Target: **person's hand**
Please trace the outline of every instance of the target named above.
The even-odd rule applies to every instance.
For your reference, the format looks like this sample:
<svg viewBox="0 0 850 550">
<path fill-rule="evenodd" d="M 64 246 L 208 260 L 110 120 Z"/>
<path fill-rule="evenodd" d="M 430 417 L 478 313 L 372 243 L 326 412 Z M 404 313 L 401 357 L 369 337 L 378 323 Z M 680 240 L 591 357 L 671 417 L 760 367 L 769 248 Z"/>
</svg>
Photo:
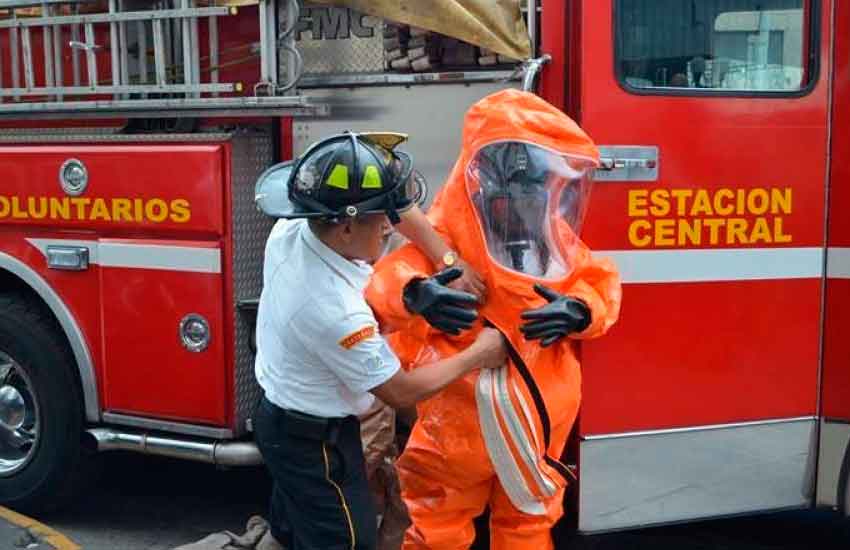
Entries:
<svg viewBox="0 0 850 550">
<path fill-rule="evenodd" d="M 421 315 L 434 327 L 449 334 L 458 335 L 461 330 L 469 329 L 478 317 L 477 312 L 474 307 L 477 302 L 475 295 L 462 291 L 449 288 L 448 284 L 461 277 L 463 270 L 458 267 L 453 267 L 444 270 L 428 278 L 422 279 L 416 279 L 407 284 L 403 292 L 403 301 L 405 306 L 410 312 Z"/>
<path fill-rule="evenodd" d="M 448 286 L 455 289 L 470 293 L 476 296 L 479 303 L 483 303 L 486 298 L 486 286 L 481 275 L 462 259 L 458 258 L 455 266 L 462 268 L 463 272 L 459 278 L 451 282 Z"/>
<path fill-rule="evenodd" d="M 560 294 L 540 284 L 535 284 L 534 289 L 536 293 L 546 299 L 549 303 L 536 309 L 523 311 L 521 318 L 527 321 L 519 328 L 527 340 L 540 339 L 542 347 L 547 347 L 568 334 L 583 331 L 591 324 L 591 312 L 587 305 L 582 301 L 572 297 Z"/>
<path fill-rule="evenodd" d="M 497 329 L 487 327 L 482 329 L 473 343 L 469 348 L 477 355 L 476 368 L 487 368 L 489 369 L 502 367 L 506 364 L 507 356 L 507 345 L 503 336 Z"/>
</svg>

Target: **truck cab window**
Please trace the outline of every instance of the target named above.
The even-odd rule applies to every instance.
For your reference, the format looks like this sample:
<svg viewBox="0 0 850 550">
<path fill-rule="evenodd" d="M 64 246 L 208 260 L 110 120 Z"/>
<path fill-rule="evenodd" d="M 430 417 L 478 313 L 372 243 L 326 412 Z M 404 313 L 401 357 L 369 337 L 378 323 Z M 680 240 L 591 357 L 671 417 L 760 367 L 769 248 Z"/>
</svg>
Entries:
<svg viewBox="0 0 850 550">
<path fill-rule="evenodd" d="M 795 92 L 806 88 L 812 73 L 807 66 L 810 31 L 809 1 L 804 0 L 617 0 L 616 7 L 617 70 L 620 81 L 625 87 L 638 90 L 663 89 L 686 91 L 709 90 L 734 92 Z"/>
</svg>

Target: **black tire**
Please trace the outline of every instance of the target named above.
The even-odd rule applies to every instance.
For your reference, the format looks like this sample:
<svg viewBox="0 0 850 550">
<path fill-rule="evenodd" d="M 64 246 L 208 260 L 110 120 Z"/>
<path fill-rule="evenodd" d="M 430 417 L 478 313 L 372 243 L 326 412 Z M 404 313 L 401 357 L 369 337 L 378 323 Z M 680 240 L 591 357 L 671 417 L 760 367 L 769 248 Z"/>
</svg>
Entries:
<svg viewBox="0 0 850 550">
<path fill-rule="evenodd" d="M 7 364 L 10 357 L 18 372 L 18 379 L 28 378 L 27 404 L 36 403 L 38 424 L 32 432 L 38 434 L 33 443 L 20 450 L 14 446 L 0 447 L 0 452 L 12 453 L 24 452 L 28 458 L 15 468 L 7 468 L 0 476 L 0 504 L 28 513 L 44 512 L 56 509 L 71 497 L 81 481 L 84 463 L 82 446 L 83 412 L 81 393 L 76 374 L 76 363 L 58 324 L 44 305 L 31 297 L 17 293 L 0 293 L 0 353 Z M 14 383 L 14 379 L 0 381 L 0 387 Z"/>
</svg>

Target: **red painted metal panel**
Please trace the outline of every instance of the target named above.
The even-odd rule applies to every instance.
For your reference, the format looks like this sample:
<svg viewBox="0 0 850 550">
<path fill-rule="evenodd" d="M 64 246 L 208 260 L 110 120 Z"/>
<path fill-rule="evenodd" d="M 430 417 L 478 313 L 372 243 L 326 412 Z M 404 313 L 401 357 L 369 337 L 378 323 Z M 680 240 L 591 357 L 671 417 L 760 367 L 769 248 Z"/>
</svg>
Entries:
<svg viewBox="0 0 850 550">
<path fill-rule="evenodd" d="M 836 4 L 835 25 L 835 46 L 833 92 L 832 139 L 829 209 L 829 247 L 850 247 L 850 218 L 846 210 L 850 200 L 850 166 L 847 161 L 850 157 L 850 5 L 846 2 L 840 2 Z M 842 279 L 831 279 L 827 282 L 826 301 L 822 403 L 822 413 L 825 417 L 850 421 L 850 339 L 847 334 L 850 323 L 850 278 L 850 274 L 844 273 Z"/>
<path fill-rule="evenodd" d="M 113 411 L 227 426 L 226 371 L 233 362 L 224 360 L 231 331 L 223 318 L 224 273 L 202 273 L 144 268 L 146 262 L 157 264 L 156 250 L 137 267 L 109 267 L 108 259 L 96 256 L 98 246 L 117 237 L 141 238 L 145 244 L 221 249 L 224 237 L 225 188 L 229 163 L 226 144 L 154 144 L 146 145 L 90 145 L 0 146 L 0 176 L 5 184 L 0 192 L 0 250 L 33 268 L 59 296 L 81 328 L 94 363 L 101 405 Z M 43 253 L 25 239 L 89 241 L 93 259 L 87 271 L 71 272 L 48 269 Z M 190 354 L 179 344 L 177 328 L 180 318 L 192 311 L 205 315 L 214 327 L 213 345 L 203 354 Z M 59 167 L 68 158 L 82 159 L 89 172 L 89 186 L 79 198 L 65 196 L 59 184 Z"/>
<path fill-rule="evenodd" d="M 567 47 L 568 3 L 563 0 L 542 0 L 541 5 L 543 15 L 540 19 L 540 55 L 547 54 L 552 55 L 552 60 L 544 69 L 540 77 L 540 95 L 549 102 L 562 110 L 566 109 L 566 87 L 567 69 L 569 65 L 567 61 Z"/>
<path fill-rule="evenodd" d="M 37 274 L 58 296 L 80 328 L 91 356 L 98 386 L 98 395 L 102 403 L 102 384 L 103 362 L 99 352 L 101 348 L 101 320 L 99 303 L 96 298 L 99 292 L 99 265 L 90 265 L 89 270 L 83 272 L 48 270 L 45 256 L 33 245 L 27 242 L 26 238 L 56 239 L 78 238 L 85 239 L 85 235 L 70 235 L 64 232 L 53 230 L 24 231 L 20 229 L 0 225 L 0 252 L 9 255 L 25 264 Z M 0 179 L 4 173 L 0 171 Z"/>
<path fill-rule="evenodd" d="M 226 331 L 223 310 L 223 281 L 220 273 L 194 273 L 165 270 L 101 267 L 101 297 L 103 315 L 105 374 L 104 380 L 105 408 L 110 411 L 168 419 L 222 425 L 226 424 L 225 343 Z M 197 353 L 184 349 L 179 336 L 179 324 L 184 315 L 196 313 L 207 319 L 212 333 L 211 343 L 205 351 Z M 218 243 L 186 241 L 181 246 L 201 249 L 218 249 Z M 146 244 L 163 244 L 158 241 L 147 241 Z"/>
<path fill-rule="evenodd" d="M 219 236 L 223 230 L 221 145 L 169 145 L 94 145 L 8 146 L 0 147 L 0 172 L 4 178 L 0 198 L 0 225 L 7 224 L 34 226 L 61 226 L 65 229 L 91 230 L 109 234 L 135 232 Z M 88 171 L 89 184 L 86 190 L 80 197 L 68 197 L 59 184 L 60 168 L 65 161 L 72 158 L 82 161 Z"/>
<path fill-rule="evenodd" d="M 809 415 L 816 409 L 819 315 L 819 279 L 741 283 L 675 283 L 627 286 L 619 325 L 602 341 L 585 346 L 582 351 L 584 391 L 581 429 L 584 434 L 611 433 Z"/>
<path fill-rule="evenodd" d="M 581 124 L 599 145 L 656 145 L 660 150 L 659 181 L 596 183 L 584 235 L 590 246 L 598 250 L 823 247 L 823 234 L 828 80 L 822 76 L 811 93 L 798 97 L 705 97 L 631 94 L 621 87 L 614 72 L 613 2 L 583 2 Z M 583 435 L 816 414 L 819 327 L 820 279 L 801 280 L 741 281 L 625 285 L 622 320 L 609 337 L 584 345 L 585 394 L 581 427 Z M 725 227 L 747 227 L 732 235 L 703 226 L 699 236 L 679 240 L 681 223 L 689 231 L 708 218 L 722 219 Z M 821 75 L 829 68 L 829 2 L 824 2 L 820 50 Z M 737 211 L 737 192 L 744 192 L 744 207 Z M 761 212 L 765 193 L 769 200 L 766 212 Z M 699 194 L 701 205 L 693 207 Z"/>
</svg>

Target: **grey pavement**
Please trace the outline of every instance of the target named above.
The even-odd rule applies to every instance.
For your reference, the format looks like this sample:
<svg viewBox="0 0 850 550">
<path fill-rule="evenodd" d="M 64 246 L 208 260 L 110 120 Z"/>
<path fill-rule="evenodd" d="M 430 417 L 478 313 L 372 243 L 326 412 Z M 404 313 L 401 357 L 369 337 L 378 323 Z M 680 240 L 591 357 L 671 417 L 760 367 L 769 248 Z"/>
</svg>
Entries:
<svg viewBox="0 0 850 550">
<path fill-rule="evenodd" d="M 87 550 L 168 550 L 176 546 L 199 540 L 210 533 L 227 529 L 241 534 L 250 515 L 265 513 L 270 482 L 261 468 L 220 470 L 211 466 L 166 459 L 127 454 L 104 454 L 98 458 L 103 461 L 102 474 L 78 502 L 63 512 L 35 518 L 60 532 Z M 681 550 L 685 549 L 762 550 L 850 550 L 850 523 L 832 513 L 820 511 L 806 511 L 702 522 L 589 537 L 559 537 L 558 550 Z M 16 534 L 15 529 L 0 529 L 0 549 L 17 549 L 13 544 Z M 486 543 L 480 541 L 475 550 L 486 550 Z"/>
</svg>

